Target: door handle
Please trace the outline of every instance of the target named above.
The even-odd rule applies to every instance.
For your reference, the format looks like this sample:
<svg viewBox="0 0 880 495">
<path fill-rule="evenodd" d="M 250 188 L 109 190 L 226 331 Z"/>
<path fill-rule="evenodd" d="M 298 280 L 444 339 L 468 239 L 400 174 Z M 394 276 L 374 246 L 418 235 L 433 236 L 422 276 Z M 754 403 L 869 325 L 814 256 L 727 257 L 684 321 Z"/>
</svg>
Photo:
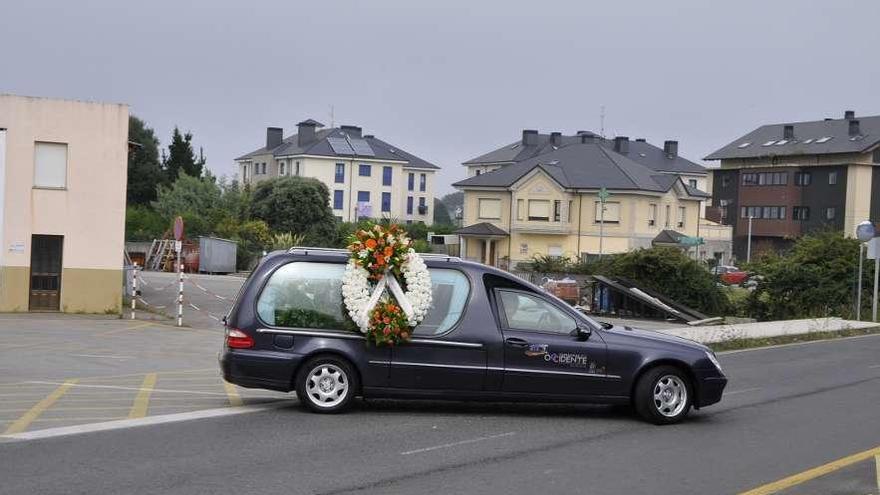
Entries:
<svg viewBox="0 0 880 495">
<path fill-rule="evenodd" d="M 517 347 L 525 347 L 529 345 L 528 341 L 524 340 L 525 339 L 511 337 L 506 339 L 505 342 L 508 346 Z"/>
</svg>

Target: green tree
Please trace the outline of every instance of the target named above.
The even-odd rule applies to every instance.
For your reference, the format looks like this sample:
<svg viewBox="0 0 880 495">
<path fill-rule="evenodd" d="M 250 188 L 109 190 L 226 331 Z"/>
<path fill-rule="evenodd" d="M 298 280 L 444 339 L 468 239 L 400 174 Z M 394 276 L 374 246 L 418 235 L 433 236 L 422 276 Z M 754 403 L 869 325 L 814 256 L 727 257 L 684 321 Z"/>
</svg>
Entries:
<svg viewBox="0 0 880 495">
<path fill-rule="evenodd" d="M 459 191 L 458 192 L 450 193 L 445 195 L 441 198 L 441 202 L 445 205 L 447 212 L 452 221 L 458 221 L 455 217 L 456 211 L 459 208 L 463 208 L 464 198 L 464 193 Z"/>
<path fill-rule="evenodd" d="M 129 153 L 128 158 L 127 199 L 128 205 L 147 205 L 156 199 L 158 185 L 167 183 L 159 158 L 159 141 L 156 137 L 154 131 L 136 116 L 132 115 L 129 118 L 129 141 L 136 144 Z"/>
<path fill-rule="evenodd" d="M 205 159 L 203 156 L 196 157 L 192 144 L 192 134 L 189 132 L 182 134 L 176 126 L 172 134 L 172 140 L 168 147 L 168 152 L 167 156 L 163 157 L 163 167 L 170 181 L 174 181 L 181 172 L 194 177 L 200 177 L 204 169 Z"/>
<path fill-rule="evenodd" d="M 823 231 L 805 236 L 797 240 L 789 251 L 782 254 L 770 253 L 761 257 L 745 268 L 758 274 L 758 285 L 749 298 L 749 305 L 752 316 L 761 319 L 784 319 L 835 316 L 854 317 L 854 297 L 858 273 L 858 240 L 844 237 L 840 232 Z M 866 262 L 863 275 L 863 293 L 870 293 L 872 269 Z M 863 308 L 867 313 L 870 304 L 863 304 Z"/>
<path fill-rule="evenodd" d="M 157 200 L 152 203 L 153 208 L 163 219 L 170 220 L 179 215 L 192 218 L 199 217 L 198 223 L 212 228 L 215 218 L 215 210 L 221 202 L 221 189 L 210 174 L 205 177 L 196 177 L 185 174 L 181 174 L 170 186 L 160 186 L 157 195 Z"/>
<path fill-rule="evenodd" d="M 170 229 L 170 223 L 164 219 L 155 211 L 149 207 L 144 205 L 129 205 L 126 209 L 126 222 L 125 239 L 128 241 L 147 241 L 162 237 L 166 230 Z"/>
<path fill-rule="evenodd" d="M 305 244 L 319 246 L 331 246 L 336 243 L 337 228 L 335 219 L 329 205 L 329 191 L 326 185 L 316 179 L 299 177 L 283 177 L 260 182 L 252 193 L 250 212 L 253 218 L 265 221 L 273 231 L 288 232 L 303 235 Z"/>
<path fill-rule="evenodd" d="M 433 221 L 434 225 L 451 225 L 452 221 L 449 213 L 446 207 L 442 201 L 438 198 L 434 198 L 433 211 Z"/>
</svg>

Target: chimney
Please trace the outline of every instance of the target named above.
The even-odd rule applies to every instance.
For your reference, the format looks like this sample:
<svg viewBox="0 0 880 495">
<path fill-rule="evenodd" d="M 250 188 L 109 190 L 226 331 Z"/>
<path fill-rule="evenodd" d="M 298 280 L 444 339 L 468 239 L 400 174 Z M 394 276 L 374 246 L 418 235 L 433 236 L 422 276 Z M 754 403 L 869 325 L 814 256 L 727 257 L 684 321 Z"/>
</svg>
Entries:
<svg viewBox="0 0 880 495">
<path fill-rule="evenodd" d="M 664 152 L 667 158 L 674 158 L 678 156 L 678 141 L 672 140 L 665 140 L 664 143 Z"/>
<path fill-rule="evenodd" d="M 557 147 L 561 145 L 561 132 L 551 132 L 550 136 L 550 140 L 553 145 Z"/>
<path fill-rule="evenodd" d="M 847 120 L 853 120 L 855 117 L 855 112 L 852 110 L 845 110 L 844 115 L 844 119 Z"/>
<path fill-rule="evenodd" d="M 849 122 L 848 132 L 850 136 L 856 136 L 860 135 L 860 131 L 859 120 L 852 119 L 854 120 L 849 120 L 848 124 Z"/>
<path fill-rule="evenodd" d="M 614 151 L 623 154 L 627 154 L 629 146 L 629 138 L 626 136 L 618 136 L 614 138 Z"/>
<path fill-rule="evenodd" d="M 538 145 L 538 130 L 522 130 L 522 145 L 525 146 Z"/>
<path fill-rule="evenodd" d="M 276 127 L 267 127 L 266 142 L 266 149 L 271 150 L 281 145 L 283 140 L 283 129 Z"/>
<path fill-rule="evenodd" d="M 347 125 L 340 126 L 340 130 L 344 132 L 351 138 L 361 138 L 362 128 L 357 126 Z"/>
<path fill-rule="evenodd" d="M 784 125 L 783 134 L 783 139 L 790 140 L 790 139 L 794 139 L 794 132 L 793 125 Z"/>
<path fill-rule="evenodd" d="M 298 130 L 298 139 L 297 137 L 298 146 L 302 147 L 315 141 L 316 137 L 316 128 L 324 125 L 311 119 L 309 119 L 297 124 Z"/>
</svg>

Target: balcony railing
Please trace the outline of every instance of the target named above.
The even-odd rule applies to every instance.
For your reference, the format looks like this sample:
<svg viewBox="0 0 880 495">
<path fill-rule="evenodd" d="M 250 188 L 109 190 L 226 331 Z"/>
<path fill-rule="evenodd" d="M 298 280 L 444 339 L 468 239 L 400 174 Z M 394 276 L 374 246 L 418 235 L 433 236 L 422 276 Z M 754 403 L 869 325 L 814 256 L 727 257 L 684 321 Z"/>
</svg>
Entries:
<svg viewBox="0 0 880 495">
<path fill-rule="evenodd" d="M 512 226 L 512 230 L 521 232 L 555 234 L 568 234 L 572 233 L 573 224 L 565 222 L 519 221 L 515 221 Z"/>
</svg>

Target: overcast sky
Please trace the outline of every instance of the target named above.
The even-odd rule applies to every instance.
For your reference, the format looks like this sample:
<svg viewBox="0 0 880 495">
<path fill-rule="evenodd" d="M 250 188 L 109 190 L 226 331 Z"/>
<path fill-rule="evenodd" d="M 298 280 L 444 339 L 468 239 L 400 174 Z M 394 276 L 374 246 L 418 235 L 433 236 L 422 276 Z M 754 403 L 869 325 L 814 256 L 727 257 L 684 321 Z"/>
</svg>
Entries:
<svg viewBox="0 0 880 495">
<path fill-rule="evenodd" d="M 127 103 L 166 143 L 175 124 L 194 133 L 196 146 L 204 146 L 209 168 L 219 174 L 234 174 L 234 157 L 264 145 L 266 126 L 283 126 L 286 135 L 307 117 L 330 125 L 330 106 L 334 106 L 336 124 L 351 124 L 441 166 L 437 195 L 452 191 L 450 183 L 465 176 L 460 162 L 516 140 L 524 127 L 570 134 L 581 129 L 600 131 L 600 107 L 605 106 L 605 134 L 643 137 L 660 146 L 664 139 L 679 139 L 681 154 L 695 161 L 760 124 L 843 116 L 844 109 L 854 109 L 857 115 L 880 114 L 880 1 L 651 1 L 635 2 L 391 1 L 353 2 L 314 0 L 307 2 L 213 1 L 4 1 L 0 11 L 0 92 Z"/>
</svg>

